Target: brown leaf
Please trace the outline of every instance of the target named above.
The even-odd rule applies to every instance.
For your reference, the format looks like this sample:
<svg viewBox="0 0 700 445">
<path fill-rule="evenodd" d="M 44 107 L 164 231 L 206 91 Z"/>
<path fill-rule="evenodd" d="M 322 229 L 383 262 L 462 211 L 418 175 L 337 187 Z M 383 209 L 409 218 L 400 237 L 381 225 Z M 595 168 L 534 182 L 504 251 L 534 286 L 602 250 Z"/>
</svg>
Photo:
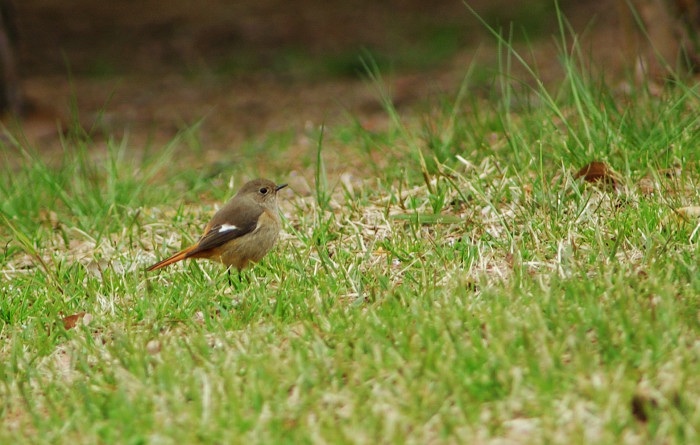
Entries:
<svg viewBox="0 0 700 445">
<path fill-rule="evenodd" d="M 79 313 L 62 318 L 61 320 L 64 326 L 64 330 L 69 330 L 73 328 L 86 316 L 86 312 L 79 312 Z"/>
<path fill-rule="evenodd" d="M 583 177 L 586 182 L 594 183 L 601 182 L 615 186 L 618 182 L 612 169 L 602 162 L 598 161 L 593 161 L 579 170 L 574 176 L 577 179 Z"/>
</svg>

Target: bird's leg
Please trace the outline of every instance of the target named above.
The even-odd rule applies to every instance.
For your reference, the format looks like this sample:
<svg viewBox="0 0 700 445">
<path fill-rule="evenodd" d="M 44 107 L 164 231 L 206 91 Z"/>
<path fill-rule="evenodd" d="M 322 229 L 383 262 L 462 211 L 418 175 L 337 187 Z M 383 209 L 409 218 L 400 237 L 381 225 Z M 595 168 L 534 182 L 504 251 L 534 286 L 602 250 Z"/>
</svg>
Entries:
<svg viewBox="0 0 700 445">
<path fill-rule="evenodd" d="M 233 286 L 233 281 L 231 277 L 231 268 L 230 266 L 227 270 L 227 273 L 229 286 Z M 238 280 L 239 286 L 242 284 L 242 275 L 241 271 L 237 269 Z"/>
</svg>

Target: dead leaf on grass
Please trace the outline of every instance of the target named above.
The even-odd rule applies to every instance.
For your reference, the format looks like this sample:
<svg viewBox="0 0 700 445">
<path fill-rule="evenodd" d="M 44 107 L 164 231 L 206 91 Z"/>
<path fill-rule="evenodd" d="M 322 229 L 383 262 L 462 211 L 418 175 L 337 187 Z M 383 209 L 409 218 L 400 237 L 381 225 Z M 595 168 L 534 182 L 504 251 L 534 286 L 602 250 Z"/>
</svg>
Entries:
<svg viewBox="0 0 700 445">
<path fill-rule="evenodd" d="M 89 314 L 85 312 L 79 312 L 79 313 L 65 317 L 61 319 L 65 330 L 69 330 L 75 327 L 81 320 L 84 325 L 89 324 L 93 317 Z"/>
<path fill-rule="evenodd" d="M 603 162 L 598 161 L 594 161 L 581 168 L 574 176 L 575 180 L 583 177 L 584 181 L 591 183 L 600 183 L 609 184 L 615 186 L 618 184 L 617 176 L 613 170 Z"/>
</svg>

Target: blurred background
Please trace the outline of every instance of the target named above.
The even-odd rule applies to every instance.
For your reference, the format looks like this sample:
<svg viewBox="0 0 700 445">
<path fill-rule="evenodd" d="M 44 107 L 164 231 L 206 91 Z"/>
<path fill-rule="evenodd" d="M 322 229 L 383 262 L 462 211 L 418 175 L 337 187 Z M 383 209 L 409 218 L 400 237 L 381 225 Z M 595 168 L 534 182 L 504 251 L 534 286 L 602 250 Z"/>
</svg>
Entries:
<svg viewBox="0 0 700 445">
<path fill-rule="evenodd" d="M 658 22 L 664 13 L 672 18 L 660 26 L 676 42 L 669 53 L 677 54 L 681 29 L 691 23 L 697 8 L 696 0 L 638 0 L 639 18 L 627 12 L 627 0 L 560 1 L 558 7 L 552 0 L 472 0 L 467 3 L 457 0 L 362 0 L 327 2 L 315 0 L 284 1 L 280 0 L 235 1 L 225 0 L 121 0 L 101 3 L 91 0 L 0 0 L 4 31 L 0 39 L 5 85 L 4 109 L 19 112 L 26 137 L 49 149 L 56 138 L 56 122 L 63 130 L 77 124 L 96 136 L 129 134 L 131 145 L 166 142 L 182 129 L 197 126 L 202 142 L 214 150 L 231 148 L 242 141 L 272 132 L 298 131 L 310 125 L 331 124 L 350 115 L 366 126 L 381 125 L 382 107 L 366 73 L 363 61 L 374 60 L 386 81 L 397 109 L 419 107 L 432 95 L 454 95 L 471 64 L 477 60 L 470 82 L 475 93 L 487 91 L 503 52 L 471 9 L 493 28 L 500 31 L 528 56 L 535 59 L 543 80 L 560 77 L 557 52 L 562 49 L 556 8 L 560 8 L 573 32 L 579 33 L 584 53 L 618 79 L 633 71 L 640 39 L 636 24 Z M 6 112 L 5 122 L 9 129 L 12 120 Z"/>
</svg>

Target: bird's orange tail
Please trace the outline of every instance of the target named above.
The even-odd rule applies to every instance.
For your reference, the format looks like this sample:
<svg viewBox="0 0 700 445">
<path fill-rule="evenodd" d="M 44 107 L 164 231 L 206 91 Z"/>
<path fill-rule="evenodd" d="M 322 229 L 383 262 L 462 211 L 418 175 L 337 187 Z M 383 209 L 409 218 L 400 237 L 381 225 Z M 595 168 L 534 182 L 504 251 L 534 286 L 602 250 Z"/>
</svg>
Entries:
<svg viewBox="0 0 700 445">
<path fill-rule="evenodd" d="M 187 254 L 196 248 L 196 244 L 179 252 L 174 255 L 155 264 L 149 267 L 146 271 L 151 271 L 159 269 L 167 266 L 171 264 L 182 260 L 187 258 Z"/>
</svg>

